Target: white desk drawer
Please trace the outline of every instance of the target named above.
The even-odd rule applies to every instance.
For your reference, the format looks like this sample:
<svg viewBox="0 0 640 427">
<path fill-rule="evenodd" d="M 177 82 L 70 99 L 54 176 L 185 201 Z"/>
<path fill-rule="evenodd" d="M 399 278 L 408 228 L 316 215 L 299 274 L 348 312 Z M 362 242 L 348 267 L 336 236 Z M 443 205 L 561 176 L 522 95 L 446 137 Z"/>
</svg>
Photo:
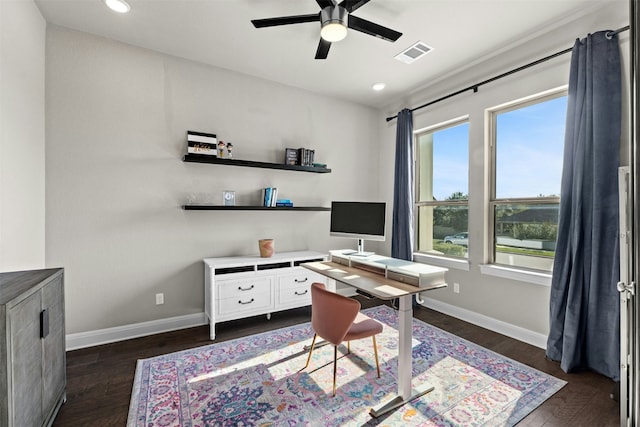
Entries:
<svg viewBox="0 0 640 427">
<path fill-rule="evenodd" d="M 249 294 L 221 299 L 217 301 L 218 305 L 218 311 L 221 316 L 243 312 L 259 312 L 262 310 L 272 307 L 271 292 L 267 290 L 268 291 L 256 292 Z"/>
<path fill-rule="evenodd" d="M 217 296 L 219 299 L 234 298 L 242 298 L 251 297 L 257 294 L 266 292 L 270 293 L 272 285 L 272 277 L 252 277 L 254 278 L 249 278 L 233 280 L 224 280 L 216 281 L 216 285 L 218 292 Z"/>
</svg>

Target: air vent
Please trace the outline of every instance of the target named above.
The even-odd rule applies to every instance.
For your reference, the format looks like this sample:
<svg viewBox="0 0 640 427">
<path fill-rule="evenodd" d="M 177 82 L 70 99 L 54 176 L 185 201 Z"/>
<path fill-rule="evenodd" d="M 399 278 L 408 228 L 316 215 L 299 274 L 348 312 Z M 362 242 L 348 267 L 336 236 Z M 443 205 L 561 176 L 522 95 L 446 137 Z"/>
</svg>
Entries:
<svg viewBox="0 0 640 427">
<path fill-rule="evenodd" d="M 416 43 L 397 55 L 394 58 L 406 64 L 410 64 L 422 57 L 432 50 L 433 48 L 420 41 L 416 42 Z"/>
</svg>

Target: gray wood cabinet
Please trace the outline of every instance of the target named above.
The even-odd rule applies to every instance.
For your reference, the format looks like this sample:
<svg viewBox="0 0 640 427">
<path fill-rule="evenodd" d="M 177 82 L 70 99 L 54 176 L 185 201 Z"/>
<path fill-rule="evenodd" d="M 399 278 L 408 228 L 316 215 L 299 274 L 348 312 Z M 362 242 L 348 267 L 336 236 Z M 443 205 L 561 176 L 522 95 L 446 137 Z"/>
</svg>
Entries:
<svg viewBox="0 0 640 427">
<path fill-rule="evenodd" d="M 0 426 L 15 427 L 50 426 L 65 398 L 66 370 L 63 269 L 46 269 L 40 270 L 4 273 L 0 273 Z"/>
</svg>

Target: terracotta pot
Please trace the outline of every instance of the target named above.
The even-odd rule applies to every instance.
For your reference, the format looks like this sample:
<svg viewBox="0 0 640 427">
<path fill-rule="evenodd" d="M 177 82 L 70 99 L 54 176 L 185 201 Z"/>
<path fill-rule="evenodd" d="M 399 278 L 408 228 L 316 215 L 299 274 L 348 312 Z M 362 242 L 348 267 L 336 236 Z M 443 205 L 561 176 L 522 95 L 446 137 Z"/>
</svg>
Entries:
<svg viewBox="0 0 640 427">
<path fill-rule="evenodd" d="M 264 258 L 268 258 L 274 255 L 274 240 L 272 239 L 260 239 L 259 242 L 259 246 L 260 256 Z"/>
</svg>

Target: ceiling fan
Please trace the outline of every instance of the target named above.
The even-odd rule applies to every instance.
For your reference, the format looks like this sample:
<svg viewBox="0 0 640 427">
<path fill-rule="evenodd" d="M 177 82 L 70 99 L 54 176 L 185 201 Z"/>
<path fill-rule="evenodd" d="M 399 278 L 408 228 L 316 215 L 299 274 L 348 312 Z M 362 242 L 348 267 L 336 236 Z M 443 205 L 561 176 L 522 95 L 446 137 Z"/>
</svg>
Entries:
<svg viewBox="0 0 640 427">
<path fill-rule="evenodd" d="M 332 42 L 339 41 L 346 37 L 348 28 L 389 41 L 394 42 L 403 34 L 350 14 L 371 0 L 343 0 L 338 4 L 336 0 L 315 0 L 322 9 L 316 14 L 298 15 L 260 19 L 256 19 L 251 21 L 256 28 L 260 28 L 320 21 L 321 27 L 321 36 L 317 49 L 315 59 L 326 59 Z"/>
</svg>

